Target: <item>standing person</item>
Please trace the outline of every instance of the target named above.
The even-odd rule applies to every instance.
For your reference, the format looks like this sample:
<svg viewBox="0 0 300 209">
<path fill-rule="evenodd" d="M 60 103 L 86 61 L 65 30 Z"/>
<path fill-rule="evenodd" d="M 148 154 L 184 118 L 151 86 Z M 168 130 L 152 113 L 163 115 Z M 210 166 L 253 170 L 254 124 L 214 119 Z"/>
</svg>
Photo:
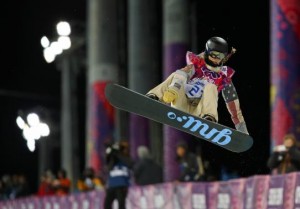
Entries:
<svg viewBox="0 0 300 209">
<path fill-rule="evenodd" d="M 57 180 L 56 178 L 53 182 L 53 186 L 56 195 L 66 195 L 70 192 L 71 186 L 71 181 L 67 176 L 66 170 L 62 169 L 60 169 L 57 173 Z"/>
<path fill-rule="evenodd" d="M 139 146 L 137 150 L 138 158 L 137 162 L 135 164 L 133 170 L 135 182 L 138 185 L 145 185 L 161 183 L 163 180 L 162 171 L 162 167 L 155 162 L 152 158 L 147 147 L 145 146 Z"/>
<path fill-rule="evenodd" d="M 13 184 L 11 176 L 7 174 L 6 174 L 2 176 L 2 180 L 4 191 L 3 189 L 4 195 L 6 198 L 7 199 L 11 199 L 10 193 L 11 195 L 13 188 Z"/>
<path fill-rule="evenodd" d="M 191 114 L 214 122 L 218 122 L 218 114 L 217 110 L 218 104 L 218 95 L 221 91 L 227 107 L 231 115 L 232 120 L 237 130 L 248 134 L 246 124 L 241 109 L 237 93 L 232 81 L 232 77 L 235 72 L 231 67 L 224 65 L 231 55 L 235 53 L 235 49 L 233 47 L 230 53 L 228 53 L 228 43 L 222 37 L 211 37 L 206 43 L 204 52 L 197 55 L 191 52 L 186 53 L 187 66 L 173 73 L 163 82 L 145 94 L 151 98 L 165 102 L 175 108 Z"/>
<path fill-rule="evenodd" d="M 300 152 L 296 144 L 296 139 L 294 135 L 292 134 L 287 134 L 286 136 L 285 134 L 283 145 L 280 145 L 275 147 L 273 152 L 269 158 L 267 163 L 268 167 L 272 170 L 276 170 L 278 174 L 283 174 L 293 172 L 300 171 Z"/>
<path fill-rule="evenodd" d="M 46 170 L 42 175 L 40 179 L 40 183 L 38 189 L 37 195 L 39 196 L 43 196 L 54 195 L 55 192 L 53 186 L 52 186 L 54 178 L 51 170 Z"/>
<path fill-rule="evenodd" d="M 28 182 L 26 176 L 23 174 L 21 174 L 17 176 L 18 185 L 16 189 L 16 198 L 22 197 L 30 195 L 30 190 Z"/>
<path fill-rule="evenodd" d="M 87 167 L 83 172 L 83 174 L 81 178 L 77 181 L 77 188 L 78 190 L 83 192 L 95 190 L 103 190 L 104 188 L 104 182 L 101 178 L 96 176 L 94 169 L 91 167 Z"/>
<path fill-rule="evenodd" d="M 108 176 L 106 194 L 104 202 L 104 209 L 112 209 L 112 204 L 115 199 L 118 201 L 118 209 L 126 209 L 126 199 L 128 191 L 128 187 L 130 186 L 130 173 L 133 164 L 131 159 L 129 155 L 129 150 L 128 141 L 123 140 L 118 143 L 112 144 L 114 145 L 109 145 L 106 149 L 106 161 L 108 168 Z"/>
<path fill-rule="evenodd" d="M 196 158 L 198 166 L 198 172 L 196 178 L 199 181 L 213 181 L 217 180 L 216 174 L 214 174 L 214 171 L 209 161 L 207 160 L 203 157 L 202 148 L 201 146 L 197 146 L 196 149 Z"/>
<path fill-rule="evenodd" d="M 181 142 L 177 144 L 176 151 L 176 155 L 177 153 L 176 159 L 178 163 L 180 172 L 180 175 L 177 181 L 181 182 L 198 181 L 198 171 L 199 169 L 196 155 L 193 153 L 189 151 L 188 146 L 185 142 Z"/>
<path fill-rule="evenodd" d="M 0 201 L 8 200 L 7 199 L 7 198 L 5 194 L 5 187 L 4 182 L 3 184 L 1 177 L 0 179 Z"/>
</svg>

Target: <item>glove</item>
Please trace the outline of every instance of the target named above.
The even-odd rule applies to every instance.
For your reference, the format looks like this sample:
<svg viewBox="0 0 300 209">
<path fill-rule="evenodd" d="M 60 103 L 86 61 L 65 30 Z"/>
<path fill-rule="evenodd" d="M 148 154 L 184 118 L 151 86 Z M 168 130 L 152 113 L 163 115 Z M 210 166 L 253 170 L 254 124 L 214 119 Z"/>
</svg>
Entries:
<svg viewBox="0 0 300 209">
<path fill-rule="evenodd" d="M 120 148 L 120 147 L 119 143 L 114 143 L 112 146 L 113 149 L 115 150 L 119 150 Z"/>
<path fill-rule="evenodd" d="M 166 103 L 170 103 L 174 101 L 178 98 L 178 92 L 175 90 L 171 88 L 169 88 L 164 92 L 163 97 L 163 101 Z"/>
<path fill-rule="evenodd" d="M 175 101 L 178 97 L 178 92 L 186 82 L 187 78 L 187 74 L 184 71 L 178 70 L 174 73 L 174 76 L 171 83 L 166 91 L 164 92 L 163 97 L 163 101 L 166 103 L 170 103 Z"/>
<path fill-rule="evenodd" d="M 245 122 L 241 122 L 235 125 L 236 129 L 237 130 L 241 132 L 245 133 L 249 135 L 246 125 L 246 123 Z"/>
<path fill-rule="evenodd" d="M 108 148 L 106 148 L 105 152 L 107 153 L 105 154 L 109 154 L 113 151 L 112 150 L 109 146 Z"/>
</svg>

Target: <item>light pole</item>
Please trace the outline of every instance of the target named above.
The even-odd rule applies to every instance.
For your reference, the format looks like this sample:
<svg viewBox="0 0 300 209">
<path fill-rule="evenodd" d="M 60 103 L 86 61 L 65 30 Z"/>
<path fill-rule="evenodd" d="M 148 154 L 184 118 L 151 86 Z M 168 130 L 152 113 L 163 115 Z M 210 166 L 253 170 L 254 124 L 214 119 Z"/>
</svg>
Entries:
<svg viewBox="0 0 300 209">
<path fill-rule="evenodd" d="M 55 147 L 57 147 L 57 142 L 56 138 L 57 134 L 57 128 L 55 124 L 53 124 L 52 111 L 43 107 L 37 106 L 29 110 L 19 110 L 16 119 L 16 123 L 22 132 L 22 137 L 26 140 L 27 146 L 30 152 L 38 152 L 38 176 L 42 176 L 46 169 L 53 169 L 56 161 L 53 159 L 53 155 Z M 37 184 L 39 181 L 37 178 Z"/>
<path fill-rule="evenodd" d="M 61 71 L 61 164 L 60 166 L 66 170 L 69 178 L 72 180 L 74 186 L 74 182 L 78 179 L 80 174 L 79 161 L 80 161 L 78 153 L 79 147 L 78 130 L 77 97 L 76 70 L 79 63 L 77 63 L 78 60 L 75 55 L 76 50 L 84 45 L 84 40 L 82 37 L 71 35 L 71 25 L 65 21 L 61 21 L 56 26 L 56 31 L 58 36 L 52 43 L 45 35 L 41 39 L 41 44 L 43 48 L 43 54 L 46 62 L 51 63 L 58 59 L 57 66 Z M 74 41 L 74 44 L 71 42 Z"/>
<path fill-rule="evenodd" d="M 46 123 L 41 121 L 39 116 L 35 113 L 29 113 L 26 118 L 27 119 L 23 118 L 20 114 L 16 119 L 17 126 L 22 130 L 22 134 L 24 138 L 27 142 L 27 146 L 28 148 L 31 152 L 35 151 L 35 141 L 40 139 L 41 137 L 45 137 L 49 136 L 50 132 L 50 128 L 49 127 Z"/>
</svg>

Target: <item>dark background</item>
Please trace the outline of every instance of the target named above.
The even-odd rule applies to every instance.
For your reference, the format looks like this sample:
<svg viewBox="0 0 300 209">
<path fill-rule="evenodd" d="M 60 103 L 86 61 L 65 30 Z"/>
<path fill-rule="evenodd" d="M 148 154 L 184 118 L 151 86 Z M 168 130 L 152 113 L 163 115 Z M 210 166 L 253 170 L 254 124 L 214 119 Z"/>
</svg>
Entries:
<svg viewBox="0 0 300 209">
<path fill-rule="evenodd" d="M 86 21 L 86 1 L 82 0 L 46 1 L 30 0 L 32 1 L 8 1 L 1 9 L 1 47 L 0 108 L 0 177 L 4 174 L 23 173 L 27 176 L 32 186 L 32 192 L 36 190 L 38 179 L 38 143 L 36 152 L 30 152 L 15 122 L 19 110 L 28 111 L 38 109 L 42 111 L 45 118 L 50 124 L 53 131 L 48 140 L 58 141 L 59 137 L 61 74 L 54 63 L 49 64 L 44 61 L 40 40 L 43 35 L 49 37 L 54 36 L 56 23 L 61 20 L 73 20 Z M 269 79 L 270 75 L 269 40 L 269 1 L 237 1 L 233 0 L 223 1 L 200 1 L 192 0 L 191 5 L 191 19 L 196 18 L 197 22 L 192 26 L 192 30 L 196 30 L 197 36 L 191 37 L 192 43 L 189 49 L 197 53 L 201 52 L 207 39 L 216 35 L 227 39 L 229 43 L 237 49 L 237 53 L 229 60 L 228 65 L 237 70 L 233 80 L 239 95 L 242 109 L 250 133 L 254 139 L 254 145 L 249 151 L 239 154 L 231 153 L 202 141 L 205 157 L 212 162 L 217 170 L 223 164 L 238 171 L 240 176 L 270 173 L 266 166 L 266 161 L 269 155 L 270 137 Z M 81 70 L 78 76 L 78 86 L 80 90 L 78 96 L 80 103 L 79 107 L 80 121 L 79 127 L 81 144 L 84 144 L 85 123 L 85 70 Z M 220 123 L 233 127 L 230 117 L 222 99 L 220 99 L 219 113 Z M 54 159 L 59 160 L 59 151 Z M 84 145 L 80 154 L 84 155 Z"/>
</svg>

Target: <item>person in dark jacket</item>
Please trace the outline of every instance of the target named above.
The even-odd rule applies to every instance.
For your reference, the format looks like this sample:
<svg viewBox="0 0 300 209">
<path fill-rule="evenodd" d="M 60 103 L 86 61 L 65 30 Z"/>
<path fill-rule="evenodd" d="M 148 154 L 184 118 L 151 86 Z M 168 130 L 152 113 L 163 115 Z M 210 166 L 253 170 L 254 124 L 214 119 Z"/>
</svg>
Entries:
<svg viewBox="0 0 300 209">
<path fill-rule="evenodd" d="M 287 134 L 284 138 L 284 142 L 283 145 L 280 145 L 275 147 L 273 152 L 269 158 L 268 162 L 267 164 L 270 169 L 274 171 L 274 170 L 279 174 L 283 174 L 293 172 L 300 171 L 300 152 L 296 145 L 296 140 L 295 136 L 291 134 Z"/>
<path fill-rule="evenodd" d="M 138 185 L 145 185 L 161 183 L 163 181 L 162 172 L 162 167 L 151 158 L 148 148 L 144 146 L 139 146 L 137 150 L 138 158 L 137 162 L 135 164 L 133 169 L 135 182 Z"/>
<path fill-rule="evenodd" d="M 176 159 L 179 164 L 180 174 L 178 181 L 183 182 L 193 181 L 197 181 L 198 179 L 198 165 L 197 158 L 195 154 L 189 151 L 188 146 L 185 142 L 181 142 L 177 145 L 176 149 L 176 153 L 177 155 Z"/>
<path fill-rule="evenodd" d="M 118 209 L 126 209 L 126 199 L 128 191 L 128 187 L 130 186 L 130 175 L 133 163 L 129 155 L 129 149 L 128 142 L 124 140 L 120 141 L 120 142 L 110 145 L 106 149 L 106 161 L 108 168 L 108 176 L 106 188 L 106 194 L 104 202 L 104 209 L 112 209 L 112 205 L 115 198 L 118 202 Z"/>
</svg>

